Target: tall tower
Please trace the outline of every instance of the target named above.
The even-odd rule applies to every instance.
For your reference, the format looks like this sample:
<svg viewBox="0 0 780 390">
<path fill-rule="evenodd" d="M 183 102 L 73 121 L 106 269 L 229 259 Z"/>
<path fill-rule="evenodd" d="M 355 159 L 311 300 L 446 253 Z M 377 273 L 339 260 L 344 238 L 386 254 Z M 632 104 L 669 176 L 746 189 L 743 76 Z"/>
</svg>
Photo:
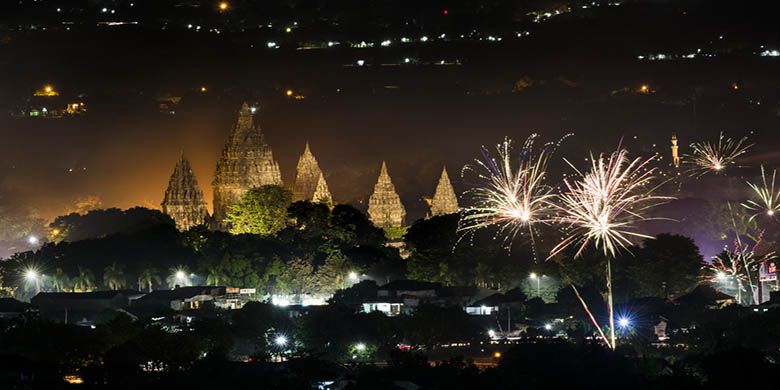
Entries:
<svg viewBox="0 0 780 390">
<path fill-rule="evenodd" d="M 317 188 L 318 182 L 322 173 L 317 161 L 313 155 L 307 142 L 303 153 L 300 157 L 297 165 L 295 182 L 293 186 L 292 197 L 293 202 L 298 201 L 310 201 L 314 200 L 313 196 Z"/>
<path fill-rule="evenodd" d="M 317 203 L 324 203 L 330 206 L 334 205 L 333 204 L 333 199 L 326 182 L 323 174 L 320 173 L 314 192 L 311 198 L 311 201 Z"/>
<path fill-rule="evenodd" d="M 172 173 L 161 205 L 163 212 L 171 217 L 175 222 L 178 229 L 184 231 L 198 225 L 204 224 L 208 221 L 209 215 L 203 195 L 189 162 L 182 154 Z"/>
<path fill-rule="evenodd" d="M 442 172 L 433 198 L 431 202 L 431 216 L 436 216 L 457 213 L 459 209 L 457 198 L 447 172 L 446 167 L 444 167 Z"/>
<path fill-rule="evenodd" d="M 678 149 L 679 149 L 678 144 L 678 140 L 676 134 L 677 133 L 673 133 L 671 139 L 671 144 L 672 160 L 673 164 L 677 169 L 680 165 L 680 159 Z"/>
<path fill-rule="evenodd" d="M 253 113 L 245 102 L 240 109 L 236 125 L 232 131 L 217 163 L 215 177 L 212 184 L 214 192 L 214 205 L 213 216 L 218 228 L 227 229 L 224 220 L 230 206 L 238 202 L 249 189 L 266 185 L 282 185 L 280 170 L 278 164 L 274 159 L 271 148 L 266 142 L 263 133 L 253 122 Z"/>
<path fill-rule="evenodd" d="M 374 191 L 369 200 L 368 214 L 370 219 L 375 226 L 383 228 L 390 227 L 403 227 L 406 212 L 398 194 L 396 192 L 393 184 L 387 170 L 386 164 L 383 160 L 377 183 L 375 184 Z"/>
</svg>

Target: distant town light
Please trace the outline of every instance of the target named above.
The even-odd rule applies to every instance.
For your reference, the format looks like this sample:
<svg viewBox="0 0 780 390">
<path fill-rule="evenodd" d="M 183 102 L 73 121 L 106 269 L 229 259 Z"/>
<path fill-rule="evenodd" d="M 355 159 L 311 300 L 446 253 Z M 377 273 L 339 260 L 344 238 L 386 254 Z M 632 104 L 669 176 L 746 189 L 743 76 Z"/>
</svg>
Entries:
<svg viewBox="0 0 780 390">
<path fill-rule="evenodd" d="M 361 59 L 362 60 L 357 60 L 357 65 L 359 66 L 363 66 L 365 63 L 365 61 Z"/>
<path fill-rule="evenodd" d="M 278 45 L 274 42 L 269 42 L 271 41 L 267 42 L 267 47 L 270 48 L 276 48 L 277 46 Z"/>
<path fill-rule="evenodd" d="M 532 272 L 533 273 L 530 273 L 529 277 L 530 279 L 534 279 L 534 280 L 538 278 L 538 275 L 536 273 Z"/>
<path fill-rule="evenodd" d="M 410 58 L 406 57 L 405 59 L 404 57 L 404 63 L 408 63 L 410 62 Z"/>
<path fill-rule="evenodd" d="M 286 33 L 290 33 L 292 32 L 292 28 L 290 27 L 286 27 L 285 30 Z"/>
<path fill-rule="evenodd" d="M 285 93 L 286 95 L 286 96 L 290 97 L 293 96 L 293 90 L 289 89 L 287 89 Z"/>
<path fill-rule="evenodd" d="M 385 40 L 380 43 L 380 45 L 383 47 L 387 47 L 391 45 L 391 40 Z"/>
<path fill-rule="evenodd" d="M 544 329 L 550 331 L 548 330 L 552 330 L 553 326 L 549 323 L 544 325 Z"/>
<path fill-rule="evenodd" d="M 279 335 L 275 338 L 274 342 L 277 346 L 281 347 L 286 346 L 288 341 L 286 336 L 283 335 Z"/>
<path fill-rule="evenodd" d="M 427 36 L 423 36 L 419 39 L 423 42 L 427 42 L 429 38 Z"/>
<path fill-rule="evenodd" d="M 490 329 L 489 331 L 488 329 L 488 336 L 492 338 L 495 337 L 496 333 L 494 330 Z"/>
<path fill-rule="evenodd" d="M 200 88 L 200 92 L 204 93 L 207 92 L 207 87 L 205 86 L 201 86 Z"/>
<path fill-rule="evenodd" d="M 229 4 L 228 3 L 223 1 L 224 2 L 220 2 L 218 6 L 220 11 L 224 11 L 228 10 L 229 6 Z"/>
</svg>

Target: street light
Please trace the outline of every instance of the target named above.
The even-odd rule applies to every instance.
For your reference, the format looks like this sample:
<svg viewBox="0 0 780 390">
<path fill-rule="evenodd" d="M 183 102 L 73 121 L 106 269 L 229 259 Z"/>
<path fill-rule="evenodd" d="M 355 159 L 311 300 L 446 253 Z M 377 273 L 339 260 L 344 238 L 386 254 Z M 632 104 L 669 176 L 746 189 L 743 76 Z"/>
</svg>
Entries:
<svg viewBox="0 0 780 390">
<path fill-rule="evenodd" d="M 41 277 L 40 273 L 36 270 L 32 268 L 25 270 L 24 276 L 25 280 L 29 283 L 34 283 L 36 289 L 36 293 L 40 292 Z"/>
<path fill-rule="evenodd" d="M 27 239 L 28 244 L 32 245 L 36 245 L 39 243 L 39 239 L 38 237 L 34 235 L 30 235 Z"/>
<path fill-rule="evenodd" d="M 353 272 L 349 272 L 348 276 L 349 280 L 353 282 L 357 282 L 359 278 L 358 274 L 356 272 L 352 271 Z"/>
<path fill-rule="evenodd" d="M 618 323 L 619 327 L 624 328 L 624 329 L 630 326 L 631 324 L 631 322 L 629 318 L 625 317 L 621 317 L 618 319 Z"/>
<path fill-rule="evenodd" d="M 359 343 L 357 344 L 356 344 L 355 348 L 358 352 L 362 352 L 365 351 L 366 347 L 367 346 L 363 343 Z"/>
<path fill-rule="evenodd" d="M 286 346 L 288 341 L 286 336 L 282 335 L 278 335 L 275 339 L 274 342 L 277 346 L 282 347 Z"/>
</svg>

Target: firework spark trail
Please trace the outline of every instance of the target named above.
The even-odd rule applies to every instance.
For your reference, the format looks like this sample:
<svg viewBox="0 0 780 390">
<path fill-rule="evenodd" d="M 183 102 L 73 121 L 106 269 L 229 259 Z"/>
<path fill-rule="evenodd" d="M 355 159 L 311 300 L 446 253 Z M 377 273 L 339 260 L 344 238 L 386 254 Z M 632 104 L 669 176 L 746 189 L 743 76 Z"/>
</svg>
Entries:
<svg viewBox="0 0 780 390">
<path fill-rule="evenodd" d="M 770 217 L 774 217 L 775 213 L 780 211 L 780 193 L 775 189 L 776 170 L 773 170 L 771 181 L 768 181 L 763 165 L 761 166 L 762 186 L 748 182 L 749 186 L 758 199 L 758 201 L 748 200 L 741 205 L 754 213 L 748 221 L 752 221 L 761 214 L 765 214 Z"/>
<path fill-rule="evenodd" d="M 558 212 L 557 221 L 567 225 L 567 235 L 551 252 L 549 259 L 571 246 L 578 246 L 575 257 L 578 257 L 590 242 L 602 249 L 605 255 L 614 256 L 618 250 L 631 244 L 631 238 L 652 238 L 646 235 L 633 231 L 633 224 L 637 221 L 650 219 L 643 215 L 644 211 L 672 198 L 652 195 L 654 188 L 650 186 L 655 177 L 655 169 L 648 166 L 655 158 L 641 159 L 643 158 L 629 159 L 627 150 L 621 148 L 606 158 L 602 154 L 597 158 L 591 157 L 591 170 L 585 175 L 568 162 L 580 177 L 576 181 L 563 180 L 567 191 L 558 196 L 558 201 L 553 204 Z"/>
<path fill-rule="evenodd" d="M 550 203 L 554 198 L 553 187 L 545 184 L 547 163 L 564 139 L 571 135 L 566 135 L 557 142 L 545 144 L 538 153 L 534 151 L 534 144 L 539 134 L 533 134 L 528 137 L 520 150 L 517 160 L 512 159 L 512 142 L 508 139 L 496 146 L 497 157 L 493 157 L 484 146 L 481 151 L 482 159 L 475 160 L 475 164 L 464 167 L 462 176 L 466 176 L 470 173 L 474 174 L 477 182 L 473 188 L 465 193 L 472 199 L 473 206 L 464 208 L 459 223 L 458 230 L 462 239 L 465 234 L 472 234 L 478 230 L 493 226 L 498 227 L 497 236 L 503 236 L 505 246 L 510 249 L 512 240 L 519 234 L 528 234 L 535 253 L 534 225 L 552 222 L 553 211 Z"/>
<path fill-rule="evenodd" d="M 734 242 L 734 247 L 731 251 L 724 247 L 724 252 L 712 258 L 711 262 L 705 263 L 702 268 L 711 271 L 710 274 L 703 277 L 704 280 L 714 284 L 733 280 L 736 284 L 737 301 L 742 304 L 742 291 L 748 292 L 748 286 L 750 289 L 752 303 L 755 299 L 754 294 L 755 287 L 750 273 L 758 264 L 777 258 L 774 250 L 763 255 L 756 255 L 755 248 L 759 246 L 763 239 L 764 232 L 762 230 L 757 241 L 751 248 L 746 245 L 737 237 Z"/>
<path fill-rule="evenodd" d="M 747 136 L 737 140 L 726 138 L 721 131 L 717 144 L 709 142 L 692 143 L 693 154 L 685 156 L 693 166 L 688 172 L 694 177 L 700 177 L 708 173 L 713 172 L 717 173 L 725 169 L 728 165 L 735 164 L 737 158 L 747 152 L 754 144 L 746 144 Z"/>
<path fill-rule="evenodd" d="M 607 345 L 614 350 L 616 345 L 612 283 L 611 257 L 619 250 L 631 244 L 631 238 L 650 238 L 652 237 L 633 231 L 633 222 L 650 219 L 643 215 L 644 211 L 671 198 L 651 195 L 655 188 L 650 186 L 655 177 L 655 169 L 648 166 L 656 157 L 629 159 L 627 150 L 619 148 L 606 159 L 603 154 L 596 158 L 591 155 L 591 170 L 584 174 L 567 161 L 579 177 L 574 182 L 564 178 L 566 190 L 552 206 L 558 210 L 557 221 L 567 225 L 567 235 L 551 252 L 549 259 L 571 246 L 578 246 L 574 257 L 579 257 L 588 244 L 592 242 L 607 255 L 606 274 L 607 299 L 610 335 L 609 339 L 603 336 Z M 586 303 L 580 298 L 582 305 L 594 323 L 598 327 Z"/>
</svg>

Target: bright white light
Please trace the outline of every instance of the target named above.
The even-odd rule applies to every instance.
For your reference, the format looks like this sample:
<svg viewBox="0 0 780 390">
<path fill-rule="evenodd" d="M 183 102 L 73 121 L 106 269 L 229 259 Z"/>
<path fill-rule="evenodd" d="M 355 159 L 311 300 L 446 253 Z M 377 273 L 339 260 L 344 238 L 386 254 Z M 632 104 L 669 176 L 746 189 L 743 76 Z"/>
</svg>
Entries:
<svg viewBox="0 0 780 390">
<path fill-rule="evenodd" d="M 177 271 L 175 275 L 176 279 L 181 280 L 185 279 L 186 277 L 186 273 L 180 270 L 178 271 Z"/>
<path fill-rule="evenodd" d="M 618 319 L 618 324 L 621 328 L 625 328 L 629 326 L 630 326 L 630 321 L 629 319 L 625 317 L 622 317 Z"/>
<path fill-rule="evenodd" d="M 279 335 L 275 338 L 274 342 L 276 345 L 281 347 L 286 345 L 288 341 L 287 339 L 288 338 L 283 335 Z"/>
<path fill-rule="evenodd" d="M 27 238 L 27 242 L 31 245 L 36 245 L 39 243 L 39 239 L 35 235 L 31 235 Z"/>
<path fill-rule="evenodd" d="M 387 47 L 391 45 L 391 40 L 385 40 L 380 43 L 380 45 L 383 47 Z"/>
<path fill-rule="evenodd" d="M 348 278 L 352 281 L 357 281 L 359 277 L 357 273 L 355 272 L 351 272 L 348 274 Z"/>
<path fill-rule="evenodd" d="M 105 13 L 109 10 L 106 8 L 102 8 L 101 12 L 102 11 L 104 13 Z"/>
<path fill-rule="evenodd" d="M 726 280 L 727 277 L 725 273 L 721 271 L 718 271 L 716 275 L 716 280 L 721 281 L 721 282 Z"/>
<path fill-rule="evenodd" d="M 406 57 L 408 58 L 404 58 L 404 63 L 408 63 L 410 62 L 410 58 Z"/>
<path fill-rule="evenodd" d="M 548 330 L 552 330 L 553 326 L 549 323 L 544 325 L 544 329 L 550 331 Z"/>
<path fill-rule="evenodd" d="M 429 38 L 427 36 L 423 36 L 419 39 L 423 42 L 427 42 Z"/>
<path fill-rule="evenodd" d="M 267 42 L 267 47 L 270 48 L 276 48 L 277 46 L 278 45 L 274 42 Z"/>
<path fill-rule="evenodd" d="M 491 329 L 491 330 L 488 331 L 488 334 L 490 338 L 495 337 L 496 333 L 495 331 Z"/>
<path fill-rule="evenodd" d="M 32 269 L 25 271 L 25 279 L 27 279 L 29 281 L 33 281 L 37 280 L 39 276 L 38 272 Z"/>
<path fill-rule="evenodd" d="M 363 66 L 365 63 L 365 61 L 361 59 L 362 60 L 357 60 L 357 65 L 359 66 Z"/>
<path fill-rule="evenodd" d="M 254 112 L 257 111 L 257 107 L 249 107 L 249 111 L 253 112 L 252 113 L 252 114 L 256 113 Z"/>
<path fill-rule="evenodd" d="M 365 350 L 366 349 L 366 345 L 363 343 L 359 343 L 355 345 L 355 348 L 356 350 L 361 352 Z"/>
</svg>

